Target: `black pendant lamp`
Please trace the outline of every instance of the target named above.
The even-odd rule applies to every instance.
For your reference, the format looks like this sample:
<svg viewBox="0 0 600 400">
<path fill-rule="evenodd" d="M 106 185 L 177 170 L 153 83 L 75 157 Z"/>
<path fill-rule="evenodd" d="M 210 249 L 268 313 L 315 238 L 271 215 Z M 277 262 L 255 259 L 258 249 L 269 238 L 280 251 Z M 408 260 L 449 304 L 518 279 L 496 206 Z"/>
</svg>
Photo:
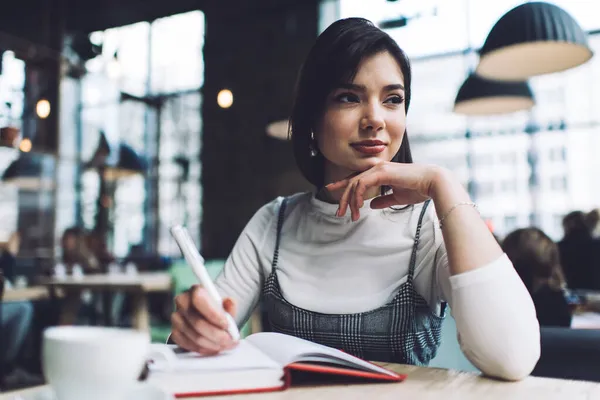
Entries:
<svg viewBox="0 0 600 400">
<path fill-rule="evenodd" d="M 52 160 L 42 155 L 29 153 L 21 153 L 20 156 L 9 165 L 2 175 L 2 181 L 15 186 L 22 190 L 38 191 L 39 190 L 51 190 L 54 186 L 54 182 L 52 174 Z"/>
<path fill-rule="evenodd" d="M 459 90 L 455 100 L 454 112 L 459 114 L 484 116 L 489 115 L 510 113 L 530 109 L 535 104 L 532 91 L 527 82 L 506 82 L 489 80 L 472 73 L 468 77 L 462 85 Z"/>
<path fill-rule="evenodd" d="M 116 145 L 111 144 L 108 140 L 104 132 L 100 132 L 100 138 L 98 146 L 92 158 L 84 167 L 85 169 L 94 168 L 102 169 L 105 179 L 109 181 L 114 181 L 121 178 L 139 174 L 143 175 L 147 168 L 147 163 L 135 150 L 125 143 L 121 142 Z"/>
<path fill-rule="evenodd" d="M 528 2 L 514 8 L 501 17 L 493 27 L 480 51 L 480 60 L 476 70 L 477 74 L 488 79 L 511 81 L 523 81 L 533 76 L 562 71 L 578 66 L 586 62 L 594 55 L 589 47 L 586 34 L 572 16 L 558 6 L 544 2 Z"/>
<path fill-rule="evenodd" d="M 147 167 L 145 160 L 140 157 L 134 149 L 125 143 L 119 143 L 118 152 L 118 158 L 116 163 L 114 164 L 107 165 L 105 171 L 105 176 L 107 180 L 111 181 L 135 175 L 144 175 Z"/>
</svg>

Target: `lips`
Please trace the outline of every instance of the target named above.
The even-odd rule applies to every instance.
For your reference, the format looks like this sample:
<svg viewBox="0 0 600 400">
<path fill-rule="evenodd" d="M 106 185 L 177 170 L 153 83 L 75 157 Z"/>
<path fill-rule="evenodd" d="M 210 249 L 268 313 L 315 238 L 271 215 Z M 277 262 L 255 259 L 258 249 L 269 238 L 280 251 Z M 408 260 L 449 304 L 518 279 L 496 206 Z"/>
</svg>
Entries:
<svg viewBox="0 0 600 400">
<path fill-rule="evenodd" d="M 375 155 L 380 153 L 384 151 L 387 145 L 383 142 L 379 140 L 366 140 L 358 142 L 352 143 L 351 146 L 357 151 L 363 154 L 370 155 Z"/>
</svg>

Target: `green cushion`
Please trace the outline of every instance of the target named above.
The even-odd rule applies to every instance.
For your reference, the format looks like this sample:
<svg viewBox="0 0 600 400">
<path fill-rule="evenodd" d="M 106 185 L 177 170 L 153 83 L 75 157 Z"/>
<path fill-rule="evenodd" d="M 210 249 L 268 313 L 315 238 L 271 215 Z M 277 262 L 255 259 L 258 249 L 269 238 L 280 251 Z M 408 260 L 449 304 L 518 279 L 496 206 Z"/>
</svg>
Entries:
<svg viewBox="0 0 600 400">
<path fill-rule="evenodd" d="M 150 330 L 151 343 L 166 343 L 171 332 L 171 326 L 167 324 L 162 324 L 160 325 L 156 324 L 152 324 Z"/>
</svg>

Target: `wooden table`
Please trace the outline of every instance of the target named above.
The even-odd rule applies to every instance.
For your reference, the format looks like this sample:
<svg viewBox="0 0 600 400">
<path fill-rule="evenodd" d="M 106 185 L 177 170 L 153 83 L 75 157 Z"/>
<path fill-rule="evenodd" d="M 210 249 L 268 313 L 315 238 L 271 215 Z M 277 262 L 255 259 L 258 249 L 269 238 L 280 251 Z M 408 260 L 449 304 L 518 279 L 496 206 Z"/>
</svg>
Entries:
<svg viewBox="0 0 600 400">
<path fill-rule="evenodd" d="M 139 330 L 149 331 L 150 324 L 147 300 L 147 294 L 153 292 L 168 292 L 172 290 L 171 275 L 166 272 L 153 273 L 141 272 L 136 275 L 127 275 L 123 274 L 115 275 L 104 274 L 94 275 L 87 275 L 80 277 L 50 278 L 39 282 L 52 289 L 58 289 L 64 292 L 65 301 L 60 314 L 60 325 L 70 325 L 75 323 L 77 313 L 81 305 L 81 294 L 83 290 L 100 291 L 127 292 L 132 296 L 133 318 L 133 327 Z"/>
<path fill-rule="evenodd" d="M 27 301 L 31 301 L 42 300 L 49 298 L 49 289 L 45 286 L 29 286 L 31 287 L 5 289 L 4 294 L 2 300 L 4 302 Z"/>
<path fill-rule="evenodd" d="M 441 369 L 395 364 L 380 364 L 387 368 L 403 374 L 408 374 L 408 378 L 402 383 L 389 383 L 294 387 L 282 392 L 264 393 L 245 395 L 202 397 L 197 399 L 215 399 L 230 400 L 263 399 L 267 400 L 296 399 L 326 400 L 333 399 L 360 399 L 377 400 L 382 399 L 405 400 L 414 399 L 425 400 L 430 399 L 485 400 L 548 399 L 589 400 L 600 399 L 600 383 L 531 377 L 518 382 L 506 382 L 480 377 L 478 374 Z M 32 389 L 0 395 L 0 400 L 16 399 L 19 394 L 23 400 L 33 400 L 38 393 L 49 390 L 46 386 Z"/>
</svg>

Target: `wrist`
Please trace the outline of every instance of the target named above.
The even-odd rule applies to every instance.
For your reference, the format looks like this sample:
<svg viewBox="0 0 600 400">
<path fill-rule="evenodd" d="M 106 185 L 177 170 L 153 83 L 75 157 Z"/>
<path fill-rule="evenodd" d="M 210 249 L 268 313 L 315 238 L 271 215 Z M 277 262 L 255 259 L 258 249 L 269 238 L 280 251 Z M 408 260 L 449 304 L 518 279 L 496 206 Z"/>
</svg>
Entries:
<svg viewBox="0 0 600 400">
<path fill-rule="evenodd" d="M 448 169 L 441 167 L 434 167 L 433 177 L 430 186 L 429 194 L 435 204 L 441 203 L 442 208 L 447 208 L 442 205 L 447 204 L 448 206 L 460 202 L 470 201 L 470 197 L 463 186 Z"/>
</svg>

